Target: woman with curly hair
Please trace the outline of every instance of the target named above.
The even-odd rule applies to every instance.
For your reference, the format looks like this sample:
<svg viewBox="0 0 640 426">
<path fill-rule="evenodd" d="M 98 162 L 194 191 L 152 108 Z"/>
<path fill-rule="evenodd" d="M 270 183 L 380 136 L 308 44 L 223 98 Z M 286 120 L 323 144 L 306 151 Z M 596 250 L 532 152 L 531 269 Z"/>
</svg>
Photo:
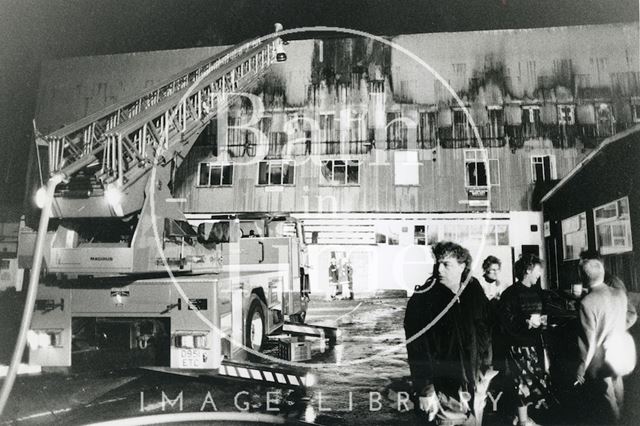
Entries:
<svg viewBox="0 0 640 426">
<path fill-rule="evenodd" d="M 519 404 L 517 416 L 513 423 L 522 426 L 533 426 L 537 424 L 529 417 L 528 405 L 537 409 L 550 407 L 555 400 L 550 390 L 550 384 L 546 359 L 542 343 L 542 326 L 544 321 L 543 310 L 543 301 L 540 288 L 536 284 L 542 273 L 543 269 L 541 259 L 534 255 L 525 255 L 515 263 L 516 283 L 506 289 L 502 294 L 500 301 L 499 313 L 501 328 L 504 334 L 507 346 L 506 365 L 507 369 L 506 373 L 510 379 Z"/>
</svg>

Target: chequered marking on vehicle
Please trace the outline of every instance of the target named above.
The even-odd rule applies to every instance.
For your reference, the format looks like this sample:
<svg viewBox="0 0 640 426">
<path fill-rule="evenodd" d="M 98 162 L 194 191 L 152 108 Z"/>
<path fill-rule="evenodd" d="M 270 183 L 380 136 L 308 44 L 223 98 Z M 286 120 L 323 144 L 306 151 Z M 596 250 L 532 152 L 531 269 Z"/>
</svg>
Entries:
<svg viewBox="0 0 640 426">
<path fill-rule="evenodd" d="M 272 369 L 265 369 L 256 366 L 246 367 L 235 365 L 223 364 L 218 368 L 218 373 L 220 376 L 224 376 L 249 380 L 260 381 L 275 384 L 285 385 L 299 387 L 303 387 L 307 386 L 306 376 L 303 375 L 291 374 L 285 371 L 279 371 Z"/>
</svg>

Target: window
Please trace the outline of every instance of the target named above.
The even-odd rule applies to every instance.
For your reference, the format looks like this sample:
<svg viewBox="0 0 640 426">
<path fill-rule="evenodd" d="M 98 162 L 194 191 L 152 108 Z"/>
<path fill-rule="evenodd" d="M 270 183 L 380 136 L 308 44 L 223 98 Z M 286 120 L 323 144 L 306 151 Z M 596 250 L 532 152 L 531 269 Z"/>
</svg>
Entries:
<svg viewBox="0 0 640 426">
<path fill-rule="evenodd" d="M 612 109 L 610 104 L 602 103 L 596 104 L 597 124 L 597 133 L 599 137 L 606 137 L 610 136 L 614 134 L 614 119 L 612 113 Z"/>
<path fill-rule="evenodd" d="M 547 182 L 556 179 L 555 155 L 539 155 L 537 156 L 531 156 L 531 163 L 532 181 L 533 183 L 540 182 Z"/>
<path fill-rule="evenodd" d="M 419 116 L 418 139 L 419 143 L 419 147 L 425 149 L 434 147 L 437 142 L 437 112 L 421 112 Z"/>
<path fill-rule="evenodd" d="M 323 146 L 323 154 L 340 154 L 340 148 L 339 139 L 335 125 L 334 114 L 320 114 L 320 141 Z"/>
<path fill-rule="evenodd" d="M 426 237 L 425 226 L 423 225 L 415 225 L 414 228 L 414 244 L 417 245 L 426 245 Z"/>
<path fill-rule="evenodd" d="M 492 186 L 500 186 L 500 176 L 499 159 L 489 159 L 490 184 Z"/>
<path fill-rule="evenodd" d="M 523 138 L 537 138 L 540 134 L 540 126 L 541 122 L 540 113 L 540 106 L 522 106 L 522 118 Z"/>
<path fill-rule="evenodd" d="M 383 94 L 385 89 L 384 88 L 384 80 L 371 80 L 373 81 L 369 81 L 369 93 L 372 94 Z"/>
<path fill-rule="evenodd" d="M 467 140 L 469 137 L 469 127 L 467 117 L 463 110 L 453 110 L 453 139 L 462 140 Z"/>
<path fill-rule="evenodd" d="M 625 197 L 617 200 L 594 209 L 594 221 L 595 225 L 597 246 L 602 254 L 620 253 L 632 250 L 631 229 L 630 222 L 628 197 Z"/>
<path fill-rule="evenodd" d="M 350 142 L 362 142 L 367 140 L 367 118 L 365 113 L 352 111 L 351 116 L 351 122 L 349 127 L 350 137 Z"/>
<path fill-rule="evenodd" d="M 311 131 L 307 128 L 311 127 L 306 124 L 304 115 L 300 113 L 295 114 L 289 114 L 285 126 L 286 139 L 289 144 L 289 152 L 294 155 L 299 156 L 311 155 L 311 144 L 312 138 Z"/>
<path fill-rule="evenodd" d="M 372 149 L 368 139 L 368 127 L 367 114 L 364 112 L 359 112 L 351 111 L 351 120 L 349 128 L 349 154 L 361 154 L 369 152 Z"/>
<path fill-rule="evenodd" d="M 198 186 L 215 186 L 232 185 L 233 165 L 229 164 L 200 163 L 199 168 L 199 177 Z"/>
<path fill-rule="evenodd" d="M 294 171 L 295 167 L 293 161 L 279 161 L 264 161 L 259 163 L 259 168 L 258 185 L 292 185 L 294 182 Z"/>
<path fill-rule="evenodd" d="M 504 224 L 488 224 L 484 221 L 479 223 L 444 223 L 442 231 L 442 240 L 447 240 L 456 242 L 465 245 L 472 245 L 476 246 L 482 243 L 483 239 L 485 244 L 489 246 L 509 246 L 509 236 L 508 225 Z"/>
<path fill-rule="evenodd" d="M 562 227 L 564 260 L 573 260 L 578 259 L 580 253 L 587 248 L 586 214 L 587 213 L 581 213 L 581 214 L 571 217 L 562 221 L 561 225 Z"/>
<path fill-rule="evenodd" d="M 322 174 L 326 183 L 334 185 L 355 185 L 359 184 L 359 160 L 326 160 L 322 162 Z"/>
<path fill-rule="evenodd" d="M 504 137 L 504 116 L 502 108 L 490 108 L 488 111 L 489 124 L 488 122 L 487 127 L 488 132 L 484 137 L 491 139 L 498 139 Z"/>
<path fill-rule="evenodd" d="M 407 149 L 407 125 L 403 122 L 401 114 L 396 112 L 391 113 L 387 113 L 387 123 L 386 127 L 387 133 L 387 149 Z"/>
<path fill-rule="evenodd" d="M 270 132 L 268 139 L 268 148 L 266 156 L 267 159 L 281 159 L 288 154 L 285 149 L 287 145 L 287 137 L 286 133 L 282 132 Z"/>
<path fill-rule="evenodd" d="M 465 164 L 465 183 L 467 187 L 484 187 L 488 186 L 487 165 L 486 150 L 480 149 L 474 149 L 472 150 L 465 150 L 464 154 Z"/>
<path fill-rule="evenodd" d="M 635 101 L 637 102 L 632 103 L 631 108 L 633 120 L 633 122 L 640 122 L 640 101 Z"/>
<path fill-rule="evenodd" d="M 559 124 L 564 125 L 575 125 L 575 105 L 570 105 L 564 104 L 566 105 L 557 105 L 558 115 L 558 120 Z"/>
</svg>

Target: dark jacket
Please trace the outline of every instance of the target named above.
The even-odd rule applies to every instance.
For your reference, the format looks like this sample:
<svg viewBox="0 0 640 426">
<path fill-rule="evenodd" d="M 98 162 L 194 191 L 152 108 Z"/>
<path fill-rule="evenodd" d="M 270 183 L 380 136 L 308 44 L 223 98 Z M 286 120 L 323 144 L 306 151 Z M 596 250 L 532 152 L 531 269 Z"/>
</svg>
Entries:
<svg viewBox="0 0 640 426">
<path fill-rule="evenodd" d="M 431 328 L 407 345 L 408 358 L 414 390 L 418 396 L 427 396 L 436 390 L 458 397 L 458 390 L 462 389 L 472 393 L 480 372 L 484 372 L 489 367 L 491 356 L 491 348 L 490 331 L 487 323 L 488 301 L 479 283 L 475 278 L 471 278 L 459 299 L 443 317 Z M 446 306 L 455 296 L 447 287 L 430 279 L 423 286 L 417 287 L 407 306 L 404 323 L 406 337 L 409 339 L 418 333 L 443 311 Z"/>
<path fill-rule="evenodd" d="M 527 322 L 531 314 L 543 314 L 543 300 L 540 289 L 536 286 L 527 287 L 518 281 L 503 292 L 500 301 L 498 310 L 501 329 L 508 344 L 515 346 L 536 346 L 541 343 L 540 336 L 542 328 L 530 328 Z"/>
</svg>

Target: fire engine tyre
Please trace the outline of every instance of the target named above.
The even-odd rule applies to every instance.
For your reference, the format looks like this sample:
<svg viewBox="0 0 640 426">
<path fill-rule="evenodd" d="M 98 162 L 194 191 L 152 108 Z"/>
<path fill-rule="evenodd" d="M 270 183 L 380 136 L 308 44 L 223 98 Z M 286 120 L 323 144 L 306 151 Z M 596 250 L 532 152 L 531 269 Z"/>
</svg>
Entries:
<svg viewBox="0 0 640 426">
<path fill-rule="evenodd" d="M 254 350 L 259 352 L 262 348 L 266 338 L 266 330 L 265 317 L 263 307 L 259 299 L 254 297 L 250 305 L 247 317 L 245 331 L 245 338 L 246 346 Z"/>
</svg>

